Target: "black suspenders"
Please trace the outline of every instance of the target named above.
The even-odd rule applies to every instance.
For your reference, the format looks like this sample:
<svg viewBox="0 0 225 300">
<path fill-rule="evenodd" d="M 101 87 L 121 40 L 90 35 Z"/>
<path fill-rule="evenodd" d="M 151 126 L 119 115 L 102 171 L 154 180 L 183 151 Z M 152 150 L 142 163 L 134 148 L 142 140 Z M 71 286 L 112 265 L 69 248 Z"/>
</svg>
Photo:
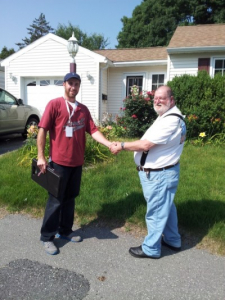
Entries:
<svg viewBox="0 0 225 300">
<path fill-rule="evenodd" d="M 140 164 L 142 166 L 144 166 L 145 162 L 147 156 L 149 151 L 144 151 L 146 152 L 143 152 L 141 157 Z M 182 118 L 184 117 L 180 115 L 175 113 L 172 113 L 167 115 L 164 117 L 171 116 L 176 116 L 183 120 L 185 122 L 184 118 Z"/>
</svg>

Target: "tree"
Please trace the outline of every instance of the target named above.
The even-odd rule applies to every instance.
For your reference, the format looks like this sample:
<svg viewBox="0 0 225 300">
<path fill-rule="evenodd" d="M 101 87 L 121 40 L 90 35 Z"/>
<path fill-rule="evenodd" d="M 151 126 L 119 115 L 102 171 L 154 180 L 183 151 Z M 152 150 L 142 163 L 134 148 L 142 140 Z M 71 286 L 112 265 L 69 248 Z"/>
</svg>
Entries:
<svg viewBox="0 0 225 300">
<path fill-rule="evenodd" d="M 78 44 L 90 50 L 105 49 L 105 47 L 109 44 L 108 42 L 108 38 L 106 39 L 101 35 L 95 33 L 89 36 L 85 33 L 80 30 L 80 28 L 73 25 L 72 25 L 69 21 L 68 26 L 61 24 L 59 24 L 55 33 L 57 35 L 67 40 L 71 37 L 74 31 L 74 35 L 78 41 Z"/>
<path fill-rule="evenodd" d="M 118 44 L 117 48 L 128 48 L 132 47 L 136 48 L 140 47 L 163 46 L 167 46 L 174 32 L 178 25 L 186 25 L 209 24 L 220 23 L 225 22 L 225 11 L 224 0 L 156 0 L 143 0 L 143 2 L 135 8 L 131 18 L 123 17 L 121 20 L 124 26 L 117 36 Z"/>
<path fill-rule="evenodd" d="M 9 49 L 8 50 L 6 46 L 5 45 L 2 49 L 1 53 L 0 54 L 0 59 L 4 59 L 11 55 L 11 54 L 15 53 L 15 50 L 13 48 Z"/>
<path fill-rule="evenodd" d="M 56 31 L 48 24 L 50 23 L 46 21 L 45 16 L 42 12 L 37 20 L 36 17 L 31 26 L 27 28 L 29 36 L 30 36 L 29 38 L 25 37 L 26 38 L 22 39 L 23 43 L 16 43 L 17 46 L 21 49 L 35 41 L 48 33 L 53 33 Z"/>
</svg>

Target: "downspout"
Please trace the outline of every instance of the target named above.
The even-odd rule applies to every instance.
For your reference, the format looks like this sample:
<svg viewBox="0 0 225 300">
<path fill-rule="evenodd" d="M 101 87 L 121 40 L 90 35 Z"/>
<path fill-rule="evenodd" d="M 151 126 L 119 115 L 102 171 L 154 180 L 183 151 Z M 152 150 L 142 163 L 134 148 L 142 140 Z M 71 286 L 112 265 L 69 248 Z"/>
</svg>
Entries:
<svg viewBox="0 0 225 300">
<path fill-rule="evenodd" d="M 102 71 L 106 70 L 107 68 L 108 70 L 109 64 L 108 59 L 106 65 L 106 66 L 102 68 L 100 68 L 100 90 L 99 101 L 100 99 L 99 104 L 99 114 L 98 118 L 101 123 L 102 109 Z M 107 94 L 108 92 L 108 73 L 107 75 Z"/>
</svg>

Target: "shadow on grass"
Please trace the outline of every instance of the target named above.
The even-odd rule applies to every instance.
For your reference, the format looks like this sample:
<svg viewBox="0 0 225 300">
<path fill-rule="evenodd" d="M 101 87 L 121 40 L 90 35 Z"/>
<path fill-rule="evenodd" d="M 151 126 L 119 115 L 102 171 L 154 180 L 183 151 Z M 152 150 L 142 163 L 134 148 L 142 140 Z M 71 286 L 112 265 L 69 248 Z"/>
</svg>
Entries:
<svg viewBox="0 0 225 300">
<path fill-rule="evenodd" d="M 225 203 L 221 201 L 215 200 L 189 200 L 180 203 L 176 203 L 178 213 L 179 223 L 180 224 L 183 243 L 184 249 L 190 248 L 195 246 L 202 241 L 203 238 L 210 234 L 213 239 L 218 240 L 225 242 L 224 235 L 225 237 Z"/>
</svg>

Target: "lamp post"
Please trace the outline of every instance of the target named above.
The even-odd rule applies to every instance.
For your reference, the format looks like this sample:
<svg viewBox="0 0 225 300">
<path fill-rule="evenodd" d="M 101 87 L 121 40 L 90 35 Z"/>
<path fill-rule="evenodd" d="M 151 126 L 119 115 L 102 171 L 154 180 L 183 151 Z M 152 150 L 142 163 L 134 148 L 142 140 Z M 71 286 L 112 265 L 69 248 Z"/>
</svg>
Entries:
<svg viewBox="0 0 225 300">
<path fill-rule="evenodd" d="M 70 55 L 72 59 L 70 65 L 70 72 L 72 72 L 76 73 L 76 68 L 75 57 L 78 51 L 78 47 L 79 47 L 77 40 L 74 36 L 74 32 L 73 31 L 72 36 L 68 41 L 67 47 L 69 54 Z"/>
</svg>

